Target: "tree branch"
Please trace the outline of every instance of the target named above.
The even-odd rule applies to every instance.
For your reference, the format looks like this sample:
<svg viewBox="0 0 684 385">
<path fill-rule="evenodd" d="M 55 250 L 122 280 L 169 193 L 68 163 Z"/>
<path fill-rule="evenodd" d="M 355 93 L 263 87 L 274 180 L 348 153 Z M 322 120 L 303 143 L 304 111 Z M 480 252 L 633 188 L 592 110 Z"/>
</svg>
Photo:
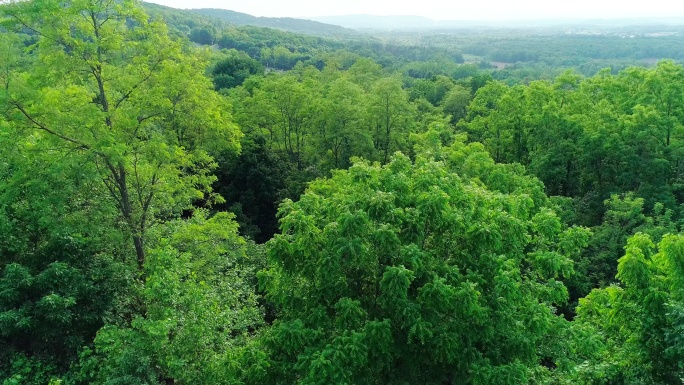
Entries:
<svg viewBox="0 0 684 385">
<path fill-rule="evenodd" d="M 132 93 L 141 85 L 151 78 L 150 77 L 154 74 L 154 71 L 160 63 L 161 63 L 162 59 L 159 59 L 150 69 L 149 73 L 145 76 L 126 93 L 117 101 L 115 105 L 115 109 L 119 107 L 121 103 L 122 103 L 129 98 Z"/>
<path fill-rule="evenodd" d="M 89 149 L 91 147 L 79 141 L 66 136 L 59 133 L 49 128 L 43 124 L 34 119 L 18 102 L 12 102 L 13 105 L 32 123 L 37 127 L 42 130 L 54 136 L 66 141 L 77 145 L 83 149 Z"/>
</svg>

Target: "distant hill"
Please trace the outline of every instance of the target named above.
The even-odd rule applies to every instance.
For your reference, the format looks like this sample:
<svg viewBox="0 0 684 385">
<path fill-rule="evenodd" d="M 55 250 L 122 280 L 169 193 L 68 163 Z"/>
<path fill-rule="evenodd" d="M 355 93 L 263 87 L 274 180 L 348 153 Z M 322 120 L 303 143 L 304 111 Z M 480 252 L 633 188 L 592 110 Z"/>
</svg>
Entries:
<svg viewBox="0 0 684 385">
<path fill-rule="evenodd" d="M 607 19 L 561 19 L 557 18 L 549 19 L 518 20 L 433 20 L 425 17 L 408 15 L 402 16 L 383 16 L 360 14 L 354 15 L 330 16 L 313 17 L 311 20 L 340 26 L 353 29 L 390 30 L 430 30 L 479 27 L 484 28 L 542 28 L 586 25 L 610 27 L 654 25 L 684 25 L 684 17 L 642 18 Z"/>
<path fill-rule="evenodd" d="M 425 17 L 408 15 L 406 16 L 382 16 L 362 14 L 354 15 L 326 16 L 311 18 L 313 20 L 321 22 L 345 27 L 355 29 L 415 29 L 432 28 L 437 26 L 438 22 Z"/>
<path fill-rule="evenodd" d="M 322 22 L 302 19 L 290 18 L 280 18 L 258 17 L 247 14 L 229 10 L 219 9 L 204 8 L 202 9 L 193 9 L 189 11 L 199 14 L 216 18 L 234 25 L 242 26 L 246 25 L 278 29 L 293 32 L 314 35 L 327 35 L 331 36 L 348 35 L 354 34 L 355 32 L 337 25 L 326 24 Z"/>
</svg>

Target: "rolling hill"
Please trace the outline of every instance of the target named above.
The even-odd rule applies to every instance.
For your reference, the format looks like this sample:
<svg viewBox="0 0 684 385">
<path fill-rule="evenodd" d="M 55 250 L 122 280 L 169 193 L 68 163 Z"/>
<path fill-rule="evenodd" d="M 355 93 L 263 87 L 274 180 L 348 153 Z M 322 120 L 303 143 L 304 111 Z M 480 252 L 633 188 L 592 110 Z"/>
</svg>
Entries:
<svg viewBox="0 0 684 385">
<path fill-rule="evenodd" d="M 312 35 L 334 36 L 345 35 L 351 35 L 356 32 L 337 25 L 326 24 L 322 22 L 302 19 L 290 18 L 280 18 L 258 17 L 247 14 L 229 10 L 219 9 L 204 8 L 202 9 L 193 9 L 189 11 L 202 15 L 212 17 L 238 26 L 247 25 L 271 28 Z"/>
</svg>

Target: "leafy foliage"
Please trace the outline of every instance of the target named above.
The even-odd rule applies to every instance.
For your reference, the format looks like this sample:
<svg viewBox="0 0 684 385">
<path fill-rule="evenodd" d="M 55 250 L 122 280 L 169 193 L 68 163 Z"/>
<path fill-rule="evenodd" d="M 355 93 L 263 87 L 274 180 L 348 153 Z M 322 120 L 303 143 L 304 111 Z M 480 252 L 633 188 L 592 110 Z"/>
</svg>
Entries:
<svg viewBox="0 0 684 385">
<path fill-rule="evenodd" d="M 597 225 L 603 213 L 603 201 L 615 193 L 632 191 L 639 197 L 643 197 L 648 211 L 657 201 L 672 209 L 676 200 L 680 201 L 678 189 L 680 150 L 679 131 L 682 125 L 677 106 L 681 103 L 678 90 L 682 87 L 681 66 L 665 60 L 652 69 L 631 68 L 614 76 L 605 71 L 589 80 L 568 72 L 560 76 L 553 82 L 539 81 L 526 86 L 509 87 L 495 81 L 479 90 L 469 108 L 463 127 L 476 140 L 485 144 L 497 161 L 522 163 L 542 179 L 550 193 L 578 198 L 577 210 L 584 224 Z"/>
<path fill-rule="evenodd" d="M 649 235 L 639 233 L 630 238 L 625 249 L 625 255 L 619 260 L 618 275 L 621 285 L 595 290 L 579 303 L 577 322 L 595 327 L 602 338 L 603 347 L 598 360 L 585 364 L 576 371 L 577 377 L 583 381 L 601 380 L 605 383 L 678 383 L 682 377 L 681 332 L 682 286 L 682 261 L 684 241 L 681 235 L 666 235 L 656 248 Z"/>
<path fill-rule="evenodd" d="M 94 163 L 113 204 L 117 207 L 134 246 L 139 267 L 144 264 L 146 233 L 157 217 L 176 214 L 194 200 L 203 198 L 213 179 L 208 173 L 213 163 L 206 153 L 218 147 L 237 149 L 240 132 L 230 122 L 221 99 L 209 90 L 209 81 L 202 75 L 204 63 L 199 56 L 184 55 L 181 45 L 169 39 L 163 24 L 150 20 L 134 2 L 75 2 L 63 7 L 59 1 L 10 3 L 3 8 L 7 28 L 21 32 L 24 27 L 36 32 L 38 38 L 31 55 L 31 66 L 12 69 L 12 83 L 2 91 L 1 101 L 6 107 L 6 119 L 13 124 L 18 137 L 32 142 L 37 149 L 61 147 L 67 152 L 80 152 L 84 161 Z"/>
<path fill-rule="evenodd" d="M 239 86 L 250 76 L 264 73 L 264 68 L 259 62 L 251 58 L 247 55 L 236 50 L 232 50 L 227 53 L 226 58 L 222 59 L 214 65 L 212 72 L 214 84 L 217 90 Z"/>
<path fill-rule="evenodd" d="M 98 362 L 98 373 L 91 381 L 106 384 L 154 383 L 167 379 L 183 383 L 232 383 L 237 375 L 233 361 L 240 350 L 257 330 L 263 318 L 256 301 L 254 282 L 255 267 L 260 265 L 259 261 L 250 260 L 244 240 L 237 235 L 237 226 L 230 215 L 224 213 L 207 218 L 205 212 L 197 211 L 190 221 L 180 220 L 168 223 L 157 237 L 159 243 L 151 251 L 145 265 L 147 279 L 144 286 L 142 300 L 146 303 L 147 314 L 135 318 L 130 326 L 107 326 L 99 331 L 95 341 L 96 355 L 92 358 Z"/>
<path fill-rule="evenodd" d="M 0 377 L 12 379 L 17 383 L 46 384 L 53 375 L 66 371 L 77 358 L 82 346 L 93 340 L 96 331 L 107 322 L 116 322 L 136 308 L 126 297 L 133 276 L 123 260 L 126 254 L 125 241 L 118 230 L 119 222 L 115 211 L 108 205 L 106 192 L 95 176 L 97 172 L 92 165 L 83 165 L 81 156 L 70 156 L 54 150 L 37 151 L 31 142 L 15 142 L 10 124 L 4 123 L 0 153 L 0 230 L 3 235 L 0 239 Z M 91 219 L 94 214 L 98 216 L 98 222 Z"/>
<path fill-rule="evenodd" d="M 262 276 L 269 298 L 277 305 L 278 319 L 266 340 L 270 355 L 270 368 L 266 383 L 289 383 L 299 378 L 302 383 L 496 383 L 527 382 L 546 371 L 540 366 L 546 341 L 563 321 L 554 314 L 554 306 L 567 300 L 567 292 L 559 278 L 573 271 L 567 252 L 586 241 L 587 234 L 563 229 L 556 215 L 545 206 L 541 185 L 512 169 L 495 165 L 481 149 L 458 142 L 451 148 L 433 147 L 439 156 L 419 155 L 415 164 L 399 153 L 384 167 L 357 161 L 348 171 L 336 171 L 331 179 L 315 181 L 297 203 L 286 201 L 280 209 L 282 233 L 268 243 L 272 265 Z M 519 191 L 521 184 L 536 189 L 538 194 Z"/>
</svg>

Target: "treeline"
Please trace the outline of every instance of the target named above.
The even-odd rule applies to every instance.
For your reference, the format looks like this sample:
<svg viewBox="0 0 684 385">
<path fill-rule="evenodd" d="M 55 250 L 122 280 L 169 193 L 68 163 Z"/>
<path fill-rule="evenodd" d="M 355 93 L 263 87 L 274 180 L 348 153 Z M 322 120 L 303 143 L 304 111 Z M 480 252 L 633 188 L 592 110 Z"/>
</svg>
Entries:
<svg viewBox="0 0 684 385">
<path fill-rule="evenodd" d="M 633 36 L 588 36 L 565 34 L 558 34 L 549 36 L 526 36 L 496 39 L 483 39 L 472 43 L 463 48 L 463 52 L 486 57 L 493 61 L 507 62 L 511 63 L 520 62 L 543 62 L 549 65 L 567 67 L 580 64 L 580 62 L 589 59 L 633 59 L 672 58 L 678 60 L 684 59 L 684 52 L 681 48 L 682 37 L 678 36 L 653 37 Z"/>
<path fill-rule="evenodd" d="M 463 58 L 459 50 L 426 47 L 416 44 L 406 44 L 378 39 L 368 36 L 355 34 L 348 32 L 332 35 L 325 28 L 316 36 L 251 25 L 232 24 L 224 21 L 221 13 L 211 18 L 211 12 L 203 12 L 199 13 L 183 11 L 147 3 L 145 7 L 155 14 L 163 18 L 174 33 L 188 38 L 193 42 L 203 45 L 214 45 L 223 49 L 236 49 L 244 52 L 264 65 L 279 70 L 290 70 L 299 62 L 319 63 L 321 56 L 343 50 L 372 59 L 386 66 L 403 64 L 415 61 L 427 61 L 437 59 L 446 59 L 450 61 L 463 62 Z"/>
<path fill-rule="evenodd" d="M 642 33 L 605 31 L 586 35 L 566 33 L 560 30 L 538 31 L 513 30 L 502 32 L 494 30 L 489 36 L 479 36 L 475 33 L 447 34 L 433 36 L 427 35 L 421 38 L 435 47 L 458 47 L 465 53 L 484 57 L 492 61 L 511 62 L 542 62 L 549 65 L 570 67 L 577 65 L 586 60 L 627 59 L 637 60 L 641 59 L 668 58 L 682 60 L 684 53 L 681 48 L 681 30 L 667 36 L 646 36 Z M 665 25 L 663 30 L 670 30 Z M 652 27 L 656 32 L 658 27 Z"/>
<path fill-rule="evenodd" d="M 298 61 L 312 64 L 321 69 L 326 55 L 342 50 L 371 59 L 385 67 L 397 68 L 412 62 L 436 62 L 446 66 L 463 63 L 465 54 L 483 69 L 493 68 L 489 62 L 507 63 L 507 69 L 492 71 L 492 75 L 510 85 L 542 79 L 550 80 L 559 75 L 563 68 L 572 68 L 586 76 L 592 76 L 602 69 L 611 68 L 614 74 L 630 66 L 643 66 L 663 58 L 683 60 L 684 53 L 681 49 L 681 30 L 671 27 L 639 27 L 598 29 L 602 35 L 586 35 L 568 34 L 560 29 L 501 30 L 497 29 L 446 31 L 442 33 L 393 31 L 372 35 L 345 33 L 333 34 L 326 29 L 307 35 L 249 25 L 231 25 L 211 16 L 209 12 L 202 14 L 178 10 L 146 3 L 146 9 L 162 16 L 172 30 L 196 43 L 206 45 L 214 44 L 220 48 L 242 50 L 266 66 L 282 70 L 291 70 Z M 657 36 L 661 29 L 674 35 Z"/>
<path fill-rule="evenodd" d="M 297 61 L 289 71 L 272 71 L 245 51 L 202 49 L 148 14 L 135 1 L 70 3 L 49 0 L 6 4 L 1 7 L 0 178 L 0 378 L 3 384 L 521 384 L 675 384 L 682 381 L 684 364 L 684 239 L 681 235 L 684 67 L 665 60 L 652 69 L 631 67 L 614 75 L 609 69 L 587 78 L 570 71 L 549 80 L 511 86 L 493 80 L 490 72 L 475 65 L 457 65 L 438 58 L 388 66 L 350 50 L 325 52 L 314 61 Z"/>
<path fill-rule="evenodd" d="M 383 39 L 439 49 L 457 50 L 465 55 L 466 61 L 477 62 L 484 64 L 493 62 L 507 67 L 492 72 L 494 77 L 511 85 L 542 79 L 550 80 L 559 75 L 565 69 L 571 68 L 585 76 L 594 76 L 600 69 L 611 68 L 614 74 L 630 66 L 649 66 L 662 59 L 684 60 L 684 51 L 681 50 L 683 35 L 680 27 L 664 26 L 633 26 L 620 28 L 583 26 L 563 28 L 559 27 L 519 29 L 499 29 L 491 28 L 448 30 L 438 34 L 433 32 L 405 32 L 395 31 L 378 34 Z M 587 35 L 570 33 L 582 31 Z"/>
</svg>

